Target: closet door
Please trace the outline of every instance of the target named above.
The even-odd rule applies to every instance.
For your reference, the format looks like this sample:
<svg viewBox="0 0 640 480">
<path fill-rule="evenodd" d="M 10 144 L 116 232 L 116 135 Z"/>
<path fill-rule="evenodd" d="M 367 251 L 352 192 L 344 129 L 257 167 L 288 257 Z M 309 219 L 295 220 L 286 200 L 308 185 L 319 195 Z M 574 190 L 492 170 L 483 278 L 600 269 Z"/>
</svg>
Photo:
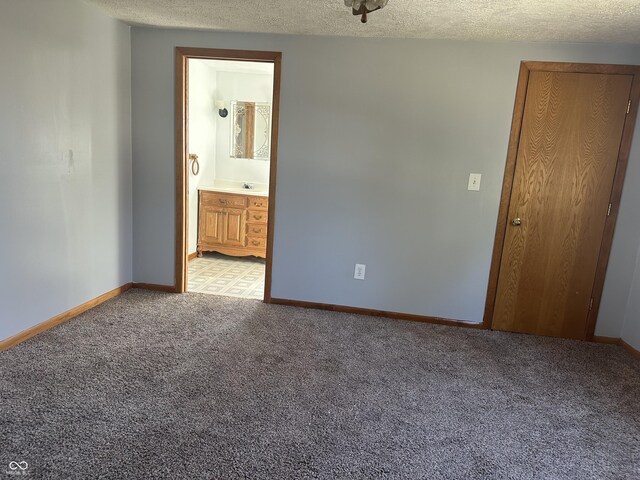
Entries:
<svg viewBox="0 0 640 480">
<path fill-rule="evenodd" d="M 528 81 L 498 280 L 492 325 L 493 329 L 581 339 L 587 336 L 587 319 L 593 302 L 592 295 L 607 218 L 609 214 L 612 190 L 634 75 L 621 74 L 571 73 L 552 71 L 530 71 Z"/>
</svg>

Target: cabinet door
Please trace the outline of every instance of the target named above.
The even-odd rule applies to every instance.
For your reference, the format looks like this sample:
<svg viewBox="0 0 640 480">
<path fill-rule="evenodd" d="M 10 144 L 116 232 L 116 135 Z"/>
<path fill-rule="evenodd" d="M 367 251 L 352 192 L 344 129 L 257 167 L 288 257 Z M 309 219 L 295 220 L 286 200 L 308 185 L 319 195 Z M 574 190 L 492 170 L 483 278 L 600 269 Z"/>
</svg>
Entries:
<svg viewBox="0 0 640 480">
<path fill-rule="evenodd" d="M 240 246 L 244 247 L 246 244 L 246 210 L 242 209 L 237 209 L 227 208 L 225 211 L 225 224 L 223 242 L 225 245 L 232 246 Z"/>
<path fill-rule="evenodd" d="M 199 243 L 207 244 L 216 243 L 222 243 L 224 240 L 224 227 L 225 209 L 221 208 L 204 205 L 201 205 L 199 223 Z"/>
</svg>

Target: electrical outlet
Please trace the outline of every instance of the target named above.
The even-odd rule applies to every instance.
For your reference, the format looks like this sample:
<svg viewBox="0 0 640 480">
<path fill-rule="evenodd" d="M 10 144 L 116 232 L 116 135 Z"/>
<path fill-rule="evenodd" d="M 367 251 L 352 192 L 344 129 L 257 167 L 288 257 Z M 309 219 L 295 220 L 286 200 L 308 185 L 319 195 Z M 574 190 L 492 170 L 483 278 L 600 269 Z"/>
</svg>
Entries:
<svg viewBox="0 0 640 480">
<path fill-rule="evenodd" d="M 468 190 L 473 191 L 479 191 L 480 189 L 481 178 L 481 174 L 473 173 L 469 174 Z"/>
<path fill-rule="evenodd" d="M 362 264 L 356 264 L 355 266 L 354 279 L 364 280 L 365 278 L 365 273 L 366 265 Z"/>
</svg>

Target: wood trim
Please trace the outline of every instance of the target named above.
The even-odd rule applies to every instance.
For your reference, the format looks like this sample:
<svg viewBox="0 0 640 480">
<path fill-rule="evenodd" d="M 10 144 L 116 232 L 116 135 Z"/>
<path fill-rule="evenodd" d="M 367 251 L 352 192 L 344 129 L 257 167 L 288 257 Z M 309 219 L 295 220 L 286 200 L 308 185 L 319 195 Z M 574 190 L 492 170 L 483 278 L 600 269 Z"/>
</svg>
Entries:
<svg viewBox="0 0 640 480">
<path fill-rule="evenodd" d="M 131 288 L 141 289 L 148 290 L 165 292 L 170 293 L 184 293 L 182 292 L 177 292 L 176 287 L 172 285 L 151 284 L 149 283 L 132 283 Z"/>
<path fill-rule="evenodd" d="M 640 360 L 640 351 L 626 342 L 620 338 L 616 337 L 594 336 L 592 341 L 596 343 L 609 344 L 620 346 L 626 350 L 630 355 L 639 360 Z"/>
<path fill-rule="evenodd" d="M 275 226 L 276 204 L 277 159 L 278 155 L 279 116 L 280 104 L 281 78 L 281 69 L 282 57 L 281 53 L 277 53 L 274 57 L 274 77 L 272 107 L 272 123 L 271 146 L 269 193 L 267 228 L 267 243 L 266 254 L 265 277 L 264 302 L 271 303 L 272 273 L 272 264 Z"/>
<path fill-rule="evenodd" d="M 483 323 L 486 328 L 491 328 L 497 292 L 499 272 L 505 238 L 507 221 L 514 176 L 529 75 L 530 71 L 547 71 L 633 75 L 630 99 L 632 101 L 630 113 L 626 117 L 610 201 L 613 206 L 611 214 L 607 220 L 599 254 L 598 263 L 592 294 L 594 301 L 593 307 L 587 319 L 585 336 L 586 340 L 594 340 L 594 334 L 614 232 L 637 114 L 640 97 L 640 66 L 628 65 L 569 63 L 523 61 L 520 68 L 504 177 L 489 278 Z"/>
<path fill-rule="evenodd" d="M 622 193 L 636 121 L 640 99 L 640 67 L 637 67 L 632 83 L 630 95 L 631 107 L 626 117 L 618 157 L 616 170 L 610 198 L 612 206 L 611 213 L 606 222 L 599 254 L 595 279 L 591 295 L 594 300 L 593 306 L 587 318 L 585 338 L 590 341 L 594 336 L 595 329 L 603 291 L 607 268 L 613 243 L 613 239 Z"/>
<path fill-rule="evenodd" d="M 442 325 L 462 327 L 474 329 L 486 329 L 482 323 L 476 324 L 462 321 L 443 318 L 418 315 L 356 307 L 292 300 L 272 297 L 268 303 L 282 305 L 312 309 L 325 310 L 346 313 L 389 318 L 394 319 L 405 320 Z"/>
<path fill-rule="evenodd" d="M 516 162 L 520 139 L 520 134 L 529 79 L 529 71 L 525 62 L 521 62 L 519 71 L 510 137 L 509 141 L 501 196 L 491 263 L 483 321 L 484 328 L 491 328 L 497 292 L 499 272 L 506 233 L 508 212 L 514 180 Z"/>
<path fill-rule="evenodd" d="M 224 255 L 236 257 L 245 257 L 254 256 L 260 258 L 265 258 L 265 253 L 263 249 L 247 246 L 230 246 L 222 244 L 205 244 L 201 245 L 201 253 L 210 252 L 216 252 Z M 246 240 L 250 240 L 248 236 Z M 253 239 L 257 240 L 259 239 L 255 238 Z"/>
<path fill-rule="evenodd" d="M 188 191 L 188 178 L 186 171 L 188 161 L 187 156 L 187 136 L 188 94 L 188 58 L 179 46 L 176 50 L 175 63 L 175 116 L 175 149 L 176 162 L 175 179 L 176 208 L 175 231 L 175 246 L 176 250 L 174 262 L 175 278 L 175 291 L 182 293 L 186 290 L 188 269 L 187 268 L 186 250 L 188 229 L 188 220 L 186 195 Z"/>
<path fill-rule="evenodd" d="M 15 335 L 4 340 L 0 341 L 0 352 L 7 350 L 37 335 L 69 320 L 91 309 L 104 302 L 120 295 L 133 287 L 130 282 L 120 287 L 114 289 L 82 304 L 45 321 L 35 325 Z"/>
<path fill-rule="evenodd" d="M 192 58 L 243 61 L 258 62 L 273 63 L 275 59 L 281 57 L 281 52 L 269 51 L 240 50 L 232 49 L 219 49 L 192 47 L 175 47 L 184 57 Z"/>
<path fill-rule="evenodd" d="M 187 254 L 186 250 L 188 229 L 188 221 L 186 195 L 188 188 L 188 177 L 185 173 L 188 165 L 187 151 L 188 115 L 188 59 L 192 58 L 259 62 L 274 63 L 274 69 L 270 171 L 268 221 L 264 301 L 269 304 L 271 297 L 271 282 L 275 216 L 278 143 L 282 52 L 176 47 L 175 62 L 175 101 L 176 149 L 175 153 L 176 177 L 176 206 L 175 279 L 175 293 L 185 293 L 187 284 Z"/>
<path fill-rule="evenodd" d="M 566 62 L 523 61 L 522 63 L 528 71 L 548 71 L 555 72 L 578 73 L 610 74 L 631 75 L 636 75 L 640 74 L 640 66 L 636 65 L 611 64 L 578 63 Z"/>
<path fill-rule="evenodd" d="M 188 255 L 187 261 L 190 261 L 196 258 L 197 256 L 197 252 L 193 252 Z"/>
<path fill-rule="evenodd" d="M 594 336 L 592 341 L 596 343 L 609 344 L 617 345 L 621 345 L 621 339 L 617 337 L 595 336 Z"/>
<path fill-rule="evenodd" d="M 640 360 L 640 350 L 638 350 L 626 342 L 624 340 L 620 339 L 620 345 L 635 358 L 639 360 Z"/>
</svg>

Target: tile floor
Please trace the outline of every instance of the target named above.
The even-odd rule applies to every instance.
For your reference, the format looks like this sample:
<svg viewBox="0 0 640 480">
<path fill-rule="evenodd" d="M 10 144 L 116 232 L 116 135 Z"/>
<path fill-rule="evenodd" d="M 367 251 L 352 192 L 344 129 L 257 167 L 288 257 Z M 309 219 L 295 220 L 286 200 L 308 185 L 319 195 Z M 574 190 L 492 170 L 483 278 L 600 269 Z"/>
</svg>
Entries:
<svg viewBox="0 0 640 480">
<path fill-rule="evenodd" d="M 265 260 L 254 257 L 233 257 L 207 251 L 201 258 L 195 258 L 189 262 L 188 283 L 188 291 L 244 298 L 263 299 L 264 292 Z"/>
</svg>

